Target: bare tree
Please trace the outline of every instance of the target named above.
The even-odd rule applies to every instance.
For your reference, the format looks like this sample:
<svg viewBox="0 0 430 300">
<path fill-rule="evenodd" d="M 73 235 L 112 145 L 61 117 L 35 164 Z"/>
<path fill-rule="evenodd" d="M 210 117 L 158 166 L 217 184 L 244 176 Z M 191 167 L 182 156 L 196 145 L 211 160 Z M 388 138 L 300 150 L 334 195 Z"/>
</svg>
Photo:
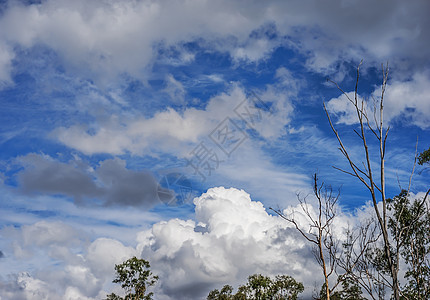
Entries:
<svg viewBox="0 0 430 300">
<path fill-rule="evenodd" d="M 364 155 L 364 161 L 357 162 L 351 156 L 343 142 L 331 119 L 330 115 L 324 103 L 324 109 L 328 118 L 329 123 L 338 141 L 340 150 L 349 164 L 351 171 L 335 168 L 358 179 L 370 192 L 373 206 L 382 235 L 384 250 L 384 254 L 391 279 L 390 286 L 392 288 L 394 299 L 400 300 L 400 291 L 398 277 L 398 261 L 392 256 L 391 249 L 392 249 L 389 235 L 387 217 L 387 204 L 385 192 L 385 166 L 386 144 L 389 128 L 385 129 L 383 121 L 384 98 L 388 77 L 388 66 L 382 66 L 382 72 L 383 76 L 380 99 L 375 99 L 375 105 L 373 113 L 373 119 L 369 116 L 366 110 L 366 102 L 362 99 L 359 100 L 358 87 L 361 62 L 357 69 L 354 97 L 350 97 L 336 82 L 330 80 L 343 94 L 354 107 L 359 125 L 359 130 L 355 132 L 362 143 Z M 378 164 L 376 168 L 372 165 L 372 157 L 369 143 L 367 135 L 372 134 L 376 139 L 379 145 Z M 381 209 L 378 205 L 379 201 L 382 205 Z M 379 175 L 376 175 L 379 169 Z"/>
<path fill-rule="evenodd" d="M 325 297 L 329 300 L 332 293 L 340 283 L 354 282 L 360 284 L 373 299 L 384 299 L 386 287 L 392 290 L 394 299 L 425 299 L 430 292 L 430 285 L 426 283 L 430 277 L 429 259 L 430 247 L 430 215 L 427 202 L 430 189 L 421 200 L 415 200 L 411 205 L 408 199 L 412 179 L 417 159 L 416 155 L 407 190 L 392 199 L 387 199 L 385 189 L 385 168 L 386 146 L 389 128 L 383 125 L 384 98 L 388 77 L 388 66 L 382 65 L 382 75 L 381 96 L 374 100 L 373 116 L 368 114 L 367 101 L 359 99 L 358 88 L 361 62 L 357 68 L 356 82 L 353 97 L 345 92 L 337 83 L 330 80 L 342 93 L 353 106 L 359 129 L 354 131 L 361 142 L 363 159 L 356 160 L 347 149 L 333 123 L 325 103 L 324 107 L 330 126 L 338 141 L 340 150 L 349 165 L 350 170 L 335 168 L 359 180 L 370 193 L 375 219 L 364 221 L 357 227 L 347 232 L 347 239 L 339 250 L 339 243 L 333 235 L 332 225 L 336 214 L 336 205 L 339 195 L 333 196 L 331 188 L 325 188 L 324 183 L 319 184 L 315 173 L 313 183 L 314 195 L 318 202 L 318 210 L 315 215 L 305 199 L 298 196 L 302 211 L 310 223 L 308 231 L 302 228 L 294 217 L 294 212 L 288 216 L 279 210 L 274 210 L 279 216 L 293 224 L 302 235 L 315 246 L 315 256 L 322 268 L 325 282 Z M 409 285 L 402 290 L 399 283 L 399 271 L 401 260 L 411 266 L 405 275 L 409 278 Z M 334 272 L 337 276 L 337 282 L 329 289 L 329 278 Z M 375 141 L 379 151 L 372 151 Z M 416 241 L 419 235 L 420 244 Z M 410 289 L 415 290 L 412 295 Z"/>
<path fill-rule="evenodd" d="M 357 283 L 364 288 L 368 295 L 373 299 L 383 299 L 383 295 L 380 295 L 387 283 L 387 279 L 378 272 L 369 256 L 371 252 L 380 239 L 381 235 L 378 224 L 371 218 L 362 221 L 359 225 L 354 228 L 348 228 L 346 235 L 346 239 L 342 245 L 342 250 L 336 261 L 338 269 L 343 270 L 343 274 L 338 276 L 342 277 L 349 276 Z"/>
<path fill-rule="evenodd" d="M 429 282 L 430 276 L 429 258 L 430 250 L 430 212 L 426 202 L 430 189 L 422 199 L 416 199 L 410 202 L 408 198 L 418 155 L 416 149 L 414 162 L 407 190 L 403 190 L 399 181 L 399 186 L 401 190 L 400 194 L 392 199 L 387 199 L 388 221 L 388 232 L 390 236 L 392 257 L 398 272 L 401 260 L 408 266 L 405 275 L 408 284 L 402 288 L 399 288 L 399 292 L 403 299 L 428 299 L 430 292 L 430 286 Z M 364 288 L 373 299 L 384 299 L 385 286 L 392 287 L 391 274 L 383 248 L 380 246 L 382 234 L 376 217 L 362 221 L 354 230 L 348 230 L 347 239 L 337 260 L 338 267 L 343 270 Z"/>
<path fill-rule="evenodd" d="M 271 209 L 278 215 L 285 220 L 293 224 L 305 239 L 314 245 L 314 255 L 317 261 L 320 265 L 324 276 L 326 300 L 330 300 L 330 295 L 339 283 L 339 281 L 331 288 L 329 288 L 329 277 L 335 272 L 336 264 L 336 258 L 338 251 L 338 243 L 333 234 L 333 222 L 336 215 L 336 204 L 339 197 L 339 192 L 335 195 L 330 187 L 326 187 L 323 182 L 319 185 L 317 174 L 313 174 L 313 192 L 315 197 L 318 202 L 318 210 L 315 215 L 307 201 L 306 197 L 301 197 L 298 193 L 297 197 L 302 211 L 308 220 L 310 226 L 307 230 L 302 227 L 295 218 L 294 212 L 290 215 L 286 215 L 279 209 Z"/>
</svg>

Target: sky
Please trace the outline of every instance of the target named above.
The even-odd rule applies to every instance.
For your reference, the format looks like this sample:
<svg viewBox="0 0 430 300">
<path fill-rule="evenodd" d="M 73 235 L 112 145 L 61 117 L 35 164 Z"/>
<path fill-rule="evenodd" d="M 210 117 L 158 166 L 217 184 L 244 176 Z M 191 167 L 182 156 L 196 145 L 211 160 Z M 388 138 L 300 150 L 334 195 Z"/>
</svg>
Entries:
<svg viewBox="0 0 430 300">
<path fill-rule="evenodd" d="M 253 273 L 290 275 L 305 284 L 305 296 L 321 286 L 322 278 L 309 246 L 293 228 L 271 211 L 270 207 L 284 209 L 286 214 L 299 209 L 297 195 L 304 198 L 312 189 L 312 174 L 317 173 L 320 180 L 340 193 L 336 234 L 341 237 L 347 227 L 370 215 L 369 195 L 358 181 L 332 167 L 348 169 L 323 108 L 323 102 L 351 155 L 359 164 L 363 159 L 362 145 L 354 132 L 358 127 L 352 107 L 332 82 L 336 82 L 349 96 L 354 91 L 357 67 L 362 62 L 357 92 L 370 112 L 381 95 L 382 65 L 389 65 L 389 77 L 385 93 L 384 122 L 389 131 L 386 158 L 387 197 L 392 197 L 408 186 L 416 151 L 421 152 L 430 146 L 430 3 L 426 1 L 272 1 L 209 1 L 201 0 L 153 1 L 111 0 L 99 1 L 63 0 L 29 1 L 5 0 L 0 5 L 0 299 L 100 299 L 112 292 L 122 293 L 120 287 L 113 284 L 114 266 L 133 256 L 147 259 L 160 279 L 154 290 L 157 299 L 203 299 L 210 290 L 228 283 L 236 287 Z M 428 189 L 430 172 L 417 165 L 411 185 L 411 193 L 418 196 Z M 367 131 L 372 163 L 378 171 L 378 143 Z"/>
</svg>

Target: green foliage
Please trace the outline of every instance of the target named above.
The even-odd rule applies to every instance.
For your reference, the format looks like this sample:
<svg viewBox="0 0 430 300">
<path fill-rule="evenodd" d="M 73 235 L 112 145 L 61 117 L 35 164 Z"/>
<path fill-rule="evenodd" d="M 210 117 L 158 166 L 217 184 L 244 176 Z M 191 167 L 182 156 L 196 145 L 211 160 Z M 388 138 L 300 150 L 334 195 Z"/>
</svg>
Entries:
<svg viewBox="0 0 430 300">
<path fill-rule="evenodd" d="M 406 283 L 401 289 L 401 299 L 430 299 L 430 212 L 428 206 L 428 198 L 410 200 L 407 190 L 402 190 L 399 194 L 392 199 L 387 199 L 387 208 L 391 213 L 388 218 L 388 229 L 394 241 L 392 244 L 391 252 L 393 259 L 397 255 L 402 258 L 407 267 L 404 277 Z M 375 268 L 383 274 L 389 274 L 386 255 L 382 248 L 374 247 L 366 254 L 366 258 L 370 261 Z"/>
<path fill-rule="evenodd" d="M 219 291 L 216 289 L 210 292 L 208 296 L 207 295 L 207 300 L 227 300 L 232 299 L 233 295 L 232 294 L 233 289 L 232 286 L 228 285 L 226 285 L 220 290 L 222 291 Z"/>
<path fill-rule="evenodd" d="M 244 300 L 248 299 L 247 296 L 247 290 L 248 290 L 247 286 L 239 286 L 238 291 L 236 294 L 234 294 L 232 299 L 235 300 Z"/>
<path fill-rule="evenodd" d="M 272 285 L 273 285 L 272 281 L 269 276 L 264 276 L 260 274 L 255 274 L 248 277 L 248 282 L 246 285 L 246 291 L 247 299 L 255 299 L 257 300 L 270 299 L 270 298 L 272 294 Z"/>
<path fill-rule="evenodd" d="M 152 299 L 153 293 L 147 293 L 147 287 L 152 286 L 157 282 L 159 276 L 154 276 L 150 270 L 149 271 L 150 266 L 149 262 L 143 259 L 139 259 L 135 257 L 129 259 L 121 264 L 115 266 L 116 273 L 116 277 L 113 281 L 113 283 L 120 283 L 122 288 L 127 292 L 124 298 L 120 297 L 113 293 L 107 296 L 107 300 L 137 300 L 139 299 L 148 300 Z"/>
<path fill-rule="evenodd" d="M 430 163 L 430 148 L 426 150 L 421 153 L 420 154 L 418 157 L 418 164 L 421 165 L 422 165 L 426 163 Z"/>
<path fill-rule="evenodd" d="M 123 298 L 113 293 L 112 293 L 108 295 L 107 296 L 106 300 L 123 300 Z"/>
<path fill-rule="evenodd" d="M 222 291 L 216 290 L 211 291 L 207 297 L 207 300 L 271 300 L 275 299 L 282 300 L 296 300 L 299 293 L 303 292 L 304 288 L 302 283 L 295 281 L 295 279 L 289 276 L 283 275 L 277 275 L 273 281 L 270 277 L 259 274 L 255 274 L 248 277 L 248 282 L 244 285 L 240 285 L 236 294 L 232 294 L 233 289 L 230 285 L 226 285 L 220 290 Z"/>
<path fill-rule="evenodd" d="M 362 297 L 362 292 L 361 288 L 356 281 L 355 281 L 350 277 L 346 277 L 342 282 L 342 290 L 337 292 L 336 292 L 341 300 L 364 300 L 367 298 Z"/>
<path fill-rule="evenodd" d="M 410 299 L 430 299 L 430 265 L 429 261 L 430 251 L 430 212 L 426 204 L 425 199 L 415 199 L 411 202 L 408 197 L 407 191 L 403 190 L 400 194 L 392 199 L 387 199 L 389 210 L 393 211 L 393 215 L 389 219 L 388 226 L 393 236 L 396 240 L 398 246 L 397 250 L 407 264 L 408 268 L 405 274 L 405 278 L 408 283 L 403 287 L 402 292 Z"/>
<path fill-rule="evenodd" d="M 319 298 L 315 297 L 316 298 L 319 300 L 325 300 L 327 299 L 326 292 L 326 283 L 324 282 L 320 289 Z M 340 300 L 339 296 L 337 292 L 333 293 L 331 293 L 330 298 L 332 300 Z"/>
<path fill-rule="evenodd" d="M 352 277 L 348 276 L 347 276 L 342 279 L 342 290 L 338 291 L 330 292 L 330 300 L 365 300 L 367 299 L 362 296 L 362 292 L 361 288 L 356 281 L 354 281 Z M 325 283 L 321 286 L 320 297 L 319 299 L 323 300 L 326 299 L 326 288 Z"/>
<path fill-rule="evenodd" d="M 296 300 L 299 293 L 301 293 L 304 291 L 304 287 L 302 283 L 296 281 L 293 277 L 285 275 L 280 275 L 276 276 L 275 281 L 273 284 L 275 291 L 274 296 L 275 294 L 275 299 L 283 299 Z"/>
</svg>

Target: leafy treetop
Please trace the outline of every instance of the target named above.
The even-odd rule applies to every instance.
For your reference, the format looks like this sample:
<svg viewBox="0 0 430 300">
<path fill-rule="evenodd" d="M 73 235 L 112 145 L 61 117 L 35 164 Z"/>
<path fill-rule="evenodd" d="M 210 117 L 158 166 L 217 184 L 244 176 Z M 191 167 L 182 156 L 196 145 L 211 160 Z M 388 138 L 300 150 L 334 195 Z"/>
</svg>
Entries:
<svg viewBox="0 0 430 300">
<path fill-rule="evenodd" d="M 153 292 L 146 293 L 148 287 L 155 285 L 158 279 L 158 276 L 154 276 L 150 270 L 149 271 L 150 266 L 149 262 L 143 259 L 139 259 L 134 257 L 118 265 L 115 265 L 116 277 L 113 281 L 113 283 L 120 283 L 122 288 L 127 292 L 124 298 L 123 298 L 113 293 L 107 296 L 107 300 L 152 300 Z"/>
</svg>

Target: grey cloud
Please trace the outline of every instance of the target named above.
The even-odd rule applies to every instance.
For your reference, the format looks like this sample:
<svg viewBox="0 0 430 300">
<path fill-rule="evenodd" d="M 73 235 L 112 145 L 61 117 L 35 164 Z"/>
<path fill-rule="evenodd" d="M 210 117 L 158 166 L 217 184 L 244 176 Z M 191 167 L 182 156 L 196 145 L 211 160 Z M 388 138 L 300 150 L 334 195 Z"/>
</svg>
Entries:
<svg viewBox="0 0 430 300">
<path fill-rule="evenodd" d="M 66 163 L 55 160 L 50 157 L 36 154 L 29 154 L 17 160 L 24 166 L 24 170 L 18 173 L 18 180 L 23 192 L 29 194 L 42 194 L 61 195 L 74 198 L 76 204 L 81 205 L 114 206 L 112 205 L 125 206 L 132 206 L 144 208 L 148 208 L 158 202 L 157 190 L 158 184 L 154 177 L 148 171 L 136 171 L 127 169 L 125 161 L 118 159 L 108 159 L 101 162 L 97 168 L 93 170 L 90 166 L 83 162 L 78 160 L 70 161 Z"/>
<path fill-rule="evenodd" d="M 14 300 L 20 300 L 25 299 L 25 295 L 24 288 L 17 282 L 17 278 L 12 278 L 15 280 L 5 281 L 0 280 L 0 295 L 3 297 L 7 297 L 7 299 Z"/>
<path fill-rule="evenodd" d="M 338 69 L 338 62 L 364 59 L 377 65 L 388 60 L 398 68 L 409 66 L 416 68 L 428 67 L 429 53 L 426 49 L 430 46 L 429 34 L 430 26 L 430 21 L 427 15 L 430 8 L 430 3 L 426 1 L 415 1 L 411 3 L 400 1 L 352 1 L 339 0 L 326 3 L 315 1 L 304 3 L 279 2 L 271 5 L 274 12 L 274 17 L 280 31 L 287 27 L 289 31 L 296 26 L 297 31 L 292 33 L 292 37 L 298 41 L 297 46 L 303 52 L 309 51 L 308 65 L 319 71 L 326 71 L 331 68 Z"/>
<path fill-rule="evenodd" d="M 42 282 L 34 280 L 27 272 L 22 272 L 22 273 L 10 275 L 8 279 L 3 281 L 0 277 L 0 297 L 5 299 L 12 300 L 17 300 L 30 299 L 31 296 L 33 300 L 34 299 L 48 299 L 50 292 L 46 284 Z"/>
<path fill-rule="evenodd" d="M 24 171 L 20 172 L 18 176 L 19 181 L 23 188 L 23 192 L 30 193 L 38 192 L 52 194 L 61 194 L 73 197 L 78 201 L 85 197 L 100 197 L 104 192 L 97 186 L 88 172 L 84 169 L 84 165 L 75 163 L 75 165 L 63 163 L 41 155 L 32 153 L 18 159 L 24 167 Z"/>
<path fill-rule="evenodd" d="M 208 291 L 217 288 L 221 288 L 212 283 L 206 282 L 200 282 L 199 283 L 197 279 L 195 282 L 187 284 L 176 289 L 172 289 L 168 287 L 165 288 L 164 292 L 173 299 L 181 300 L 198 299 L 203 299 L 208 295 Z"/>
<path fill-rule="evenodd" d="M 107 192 L 105 205 L 116 205 L 139 206 L 148 207 L 155 203 L 158 199 L 157 194 L 157 190 L 158 184 L 154 177 L 149 173 L 145 171 L 135 171 L 127 169 L 125 165 L 125 162 L 118 159 L 108 160 L 101 163 L 100 166 L 96 171 L 98 178 L 100 178 L 106 186 Z"/>
</svg>

